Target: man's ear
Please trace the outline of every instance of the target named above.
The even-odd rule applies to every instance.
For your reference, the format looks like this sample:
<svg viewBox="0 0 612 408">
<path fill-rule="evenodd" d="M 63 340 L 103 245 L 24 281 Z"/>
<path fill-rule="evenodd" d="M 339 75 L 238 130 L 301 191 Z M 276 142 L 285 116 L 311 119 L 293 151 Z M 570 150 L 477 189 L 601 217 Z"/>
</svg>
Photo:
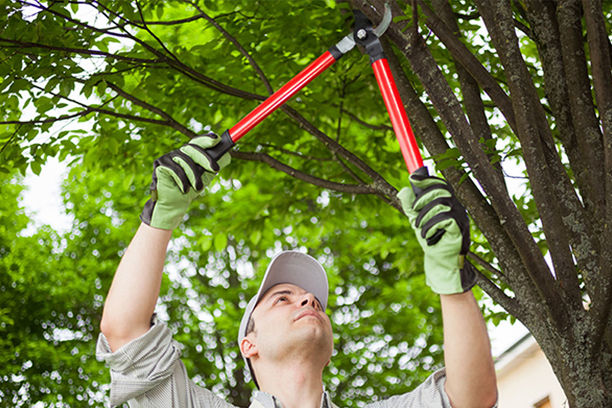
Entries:
<svg viewBox="0 0 612 408">
<path fill-rule="evenodd" d="M 240 344 L 240 350 L 242 354 L 245 358 L 251 358 L 254 356 L 258 355 L 258 351 L 256 343 L 251 339 L 248 337 L 244 337 L 246 338 L 243 338 Z"/>
</svg>

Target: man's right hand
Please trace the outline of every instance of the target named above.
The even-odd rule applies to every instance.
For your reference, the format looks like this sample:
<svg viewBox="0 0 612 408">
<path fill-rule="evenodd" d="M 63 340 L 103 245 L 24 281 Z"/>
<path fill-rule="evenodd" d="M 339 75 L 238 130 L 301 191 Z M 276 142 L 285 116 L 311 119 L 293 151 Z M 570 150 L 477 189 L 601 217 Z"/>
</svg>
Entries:
<svg viewBox="0 0 612 408">
<path fill-rule="evenodd" d="M 150 226 L 161 229 L 172 230 L 178 226 L 192 201 L 203 193 L 204 189 L 210 182 L 218 171 L 230 163 L 230 157 L 227 153 L 216 161 L 211 158 L 206 150 L 218 144 L 222 138 L 213 133 L 193 138 L 186 145 L 155 160 L 151 188 L 151 199 L 147 201 L 141 215 L 141 220 Z"/>
</svg>

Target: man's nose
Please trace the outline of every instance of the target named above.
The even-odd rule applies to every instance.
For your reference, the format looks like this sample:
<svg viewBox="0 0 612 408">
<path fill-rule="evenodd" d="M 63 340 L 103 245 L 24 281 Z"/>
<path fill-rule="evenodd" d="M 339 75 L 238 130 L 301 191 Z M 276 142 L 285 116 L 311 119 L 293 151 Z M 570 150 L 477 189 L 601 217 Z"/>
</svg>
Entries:
<svg viewBox="0 0 612 408">
<path fill-rule="evenodd" d="M 318 302 L 316 298 L 313 294 L 308 292 L 303 295 L 300 305 L 303 307 L 306 306 L 310 306 L 317 310 L 321 308 L 318 306 Z"/>
</svg>

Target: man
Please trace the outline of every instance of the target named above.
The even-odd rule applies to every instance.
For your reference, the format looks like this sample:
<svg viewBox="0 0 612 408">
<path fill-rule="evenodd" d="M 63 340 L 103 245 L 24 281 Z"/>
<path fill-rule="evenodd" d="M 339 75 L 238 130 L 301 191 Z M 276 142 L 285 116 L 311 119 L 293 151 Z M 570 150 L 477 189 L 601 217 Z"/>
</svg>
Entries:
<svg viewBox="0 0 612 408">
<path fill-rule="evenodd" d="M 154 164 L 151 200 L 147 202 L 141 216 L 142 223 L 120 262 L 105 303 L 96 355 L 111 367 L 111 406 L 128 401 L 132 407 L 233 407 L 229 403 L 190 381 L 180 360 L 179 346 L 172 338 L 169 329 L 154 316 L 154 309 L 159 293 L 165 256 L 172 231 L 180 223 L 191 201 L 200 195 L 219 169 L 230 162 L 227 154 L 215 162 L 206 151 L 220 141 L 218 135 L 210 134 L 192 139 L 188 144 L 156 160 Z M 436 372 L 413 392 L 368 405 L 368 407 L 492 407 L 497 396 L 495 375 L 485 323 L 470 289 L 474 283 L 474 271 L 462 260 L 469 247 L 469 224 L 467 216 L 444 181 L 435 177 L 412 175 L 413 188 L 403 189 L 398 196 L 425 252 L 425 271 L 428 285 L 440 295 L 443 316 L 445 368 Z M 323 390 L 322 373 L 332 354 L 332 327 L 326 312 L 328 286 L 325 271 L 315 259 L 299 252 L 286 251 L 271 260 L 258 292 L 248 304 L 240 325 L 238 339 L 241 352 L 259 389 L 250 408 L 333 408 L 331 397 Z"/>
</svg>

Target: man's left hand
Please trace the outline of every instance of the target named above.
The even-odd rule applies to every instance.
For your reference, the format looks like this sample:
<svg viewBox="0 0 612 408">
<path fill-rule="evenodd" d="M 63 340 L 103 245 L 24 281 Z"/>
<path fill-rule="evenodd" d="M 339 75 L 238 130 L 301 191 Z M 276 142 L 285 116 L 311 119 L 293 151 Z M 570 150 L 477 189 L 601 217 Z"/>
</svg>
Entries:
<svg viewBox="0 0 612 408">
<path fill-rule="evenodd" d="M 474 267 L 464 259 L 470 247 L 470 230 L 469 219 L 465 209 L 456 198 L 449 184 L 443 179 L 427 175 L 411 174 L 410 179 L 411 183 L 417 191 L 416 195 L 413 188 L 407 187 L 401 190 L 398 195 L 405 213 L 408 217 L 418 240 L 424 252 L 424 266 L 427 284 L 438 294 L 450 294 L 466 292 L 474 286 L 476 277 Z"/>
</svg>

